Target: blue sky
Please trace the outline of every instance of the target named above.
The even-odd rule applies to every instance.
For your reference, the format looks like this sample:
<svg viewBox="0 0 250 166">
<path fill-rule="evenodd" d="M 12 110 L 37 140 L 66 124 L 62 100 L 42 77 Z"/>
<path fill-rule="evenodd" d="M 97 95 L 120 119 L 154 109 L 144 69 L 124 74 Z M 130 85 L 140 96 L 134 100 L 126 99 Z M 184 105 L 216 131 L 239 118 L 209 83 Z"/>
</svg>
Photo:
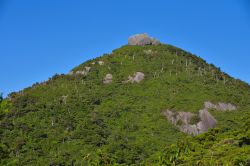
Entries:
<svg viewBox="0 0 250 166">
<path fill-rule="evenodd" d="M 250 4 L 248 0 L 153 0 L 93 0 L 89 1 L 81 0 L 0 0 L 0 60 L 1 64 L 0 79 L 0 91 L 6 95 L 10 92 L 20 90 L 31 85 L 36 82 L 40 82 L 45 80 L 57 73 L 66 73 L 74 67 L 85 61 L 110 52 L 114 49 L 126 44 L 128 36 L 138 33 L 147 33 L 165 43 L 171 44 L 191 52 L 203 58 L 210 63 L 214 64 L 234 77 L 250 83 Z"/>
</svg>

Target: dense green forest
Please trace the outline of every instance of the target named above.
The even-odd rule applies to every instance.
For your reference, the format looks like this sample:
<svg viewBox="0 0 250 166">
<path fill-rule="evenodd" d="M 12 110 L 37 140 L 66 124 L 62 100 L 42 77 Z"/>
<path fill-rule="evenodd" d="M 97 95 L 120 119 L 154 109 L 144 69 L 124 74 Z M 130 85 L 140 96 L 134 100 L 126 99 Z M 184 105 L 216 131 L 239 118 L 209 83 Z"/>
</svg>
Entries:
<svg viewBox="0 0 250 166">
<path fill-rule="evenodd" d="M 202 165 L 206 166 L 221 165 L 250 165 L 250 86 L 246 83 L 231 77 L 213 65 L 190 53 L 170 45 L 163 44 L 155 46 L 124 46 L 100 57 L 88 61 L 80 65 L 67 74 L 57 74 L 45 82 L 37 83 L 19 92 L 13 92 L 6 98 L 0 98 L 0 165 L 7 165 L 80 165 Z M 205 101 L 231 103 L 238 107 L 236 111 L 217 111 L 212 109 L 208 111 L 217 119 L 216 128 L 211 129 L 207 132 L 194 136 L 188 135 L 182 132 L 168 121 L 162 112 L 167 109 L 175 111 L 186 111 L 196 114 L 203 106 Z M 128 81 L 137 71 L 145 75 L 144 79 L 139 82 Z M 109 82 L 103 83 L 107 74 L 111 76 Z"/>
</svg>

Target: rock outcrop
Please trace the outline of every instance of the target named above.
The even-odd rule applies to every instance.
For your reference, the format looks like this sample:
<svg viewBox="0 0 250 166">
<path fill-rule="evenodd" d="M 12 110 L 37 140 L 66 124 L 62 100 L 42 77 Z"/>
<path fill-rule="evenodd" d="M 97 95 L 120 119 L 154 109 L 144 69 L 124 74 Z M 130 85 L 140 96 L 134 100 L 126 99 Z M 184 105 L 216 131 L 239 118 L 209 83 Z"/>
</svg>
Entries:
<svg viewBox="0 0 250 166">
<path fill-rule="evenodd" d="M 102 66 L 103 64 L 104 66 L 104 62 L 102 61 L 98 61 L 98 64 Z"/>
<path fill-rule="evenodd" d="M 103 83 L 106 84 L 112 83 L 113 79 L 113 78 L 112 74 L 107 74 L 103 80 Z"/>
<path fill-rule="evenodd" d="M 197 135 L 201 133 L 207 132 L 210 128 L 214 128 L 216 126 L 217 122 L 215 118 L 206 110 L 208 109 L 203 109 L 199 111 L 199 118 L 197 123 L 192 124 L 192 119 L 196 117 L 197 115 L 194 114 L 189 112 L 173 112 L 169 110 L 164 111 L 163 114 L 172 124 L 179 128 L 179 130 L 190 135 Z"/>
<path fill-rule="evenodd" d="M 102 61 L 96 61 L 95 63 L 95 61 L 90 64 L 93 65 L 99 64 L 100 66 L 104 65 L 104 62 Z"/>
<path fill-rule="evenodd" d="M 199 113 L 200 120 L 197 124 L 197 128 L 200 134 L 201 133 L 206 132 L 211 128 L 212 128 L 216 127 L 217 121 L 208 111 L 206 108 L 199 111 Z"/>
<path fill-rule="evenodd" d="M 163 112 L 163 114 L 168 120 L 171 123 L 179 128 L 179 130 L 190 135 L 195 135 L 199 134 L 199 132 L 196 124 L 190 124 L 192 119 L 195 115 L 195 114 L 188 112 L 175 112 L 168 110 L 167 110 Z"/>
<path fill-rule="evenodd" d="M 220 102 L 216 104 L 211 103 L 213 102 L 207 101 L 204 103 L 205 108 L 209 109 L 213 109 L 217 111 L 233 111 L 237 110 L 237 107 L 234 105 L 230 103 L 226 103 Z"/>
<path fill-rule="evenodd" d="M 139 34 L 129 37 L 128 41 L 128 45 L 136 45 L 140 46 L 151 45 L 158 45 L 161 43 L 158 40 L 148 36 L 147 34 Z"/>
<path fill-rule="evenodd" d="M 85 67 L 85 71 L 88 72 L 90 72 L 91 68 L 92 67 L 87 67 L 89 66 Z"/>
<path fill-rule="evenodd" d="M 84 70 L 80 71 L 76 71 L 75 75 L 76 74 L 77 75 L 81 75 L 86 76 L 87 74 L 88 73 Z"/>
<path fill-rule="evenodd" d="M 75 72 L 71 71 L 71 73 L 70 71 L 68 75 L 80 75 L 87 76 L 91 69 L 91 67 L 85 67 L 84 70 L 79 70 Z"/>
<path fill-rule="evenodd" d="M 168 110 L 164 111 L 163 114 L 168 120 L 168 121 L 174 125 L 179 128 L 179 130 L 183 132 L 191 135 L 195 135 L 206 132 L 211 128 L 212 128 L 216 127 L 217 121 L 209 112 L 210 111 L 207 110 L 212 109 L 216 111 L 233 111 L 238 110 L 236 106 L 230 103 L 226 103 L 220 102 L 216 104 L 212 104 L 214 103 L 208 101 L 204 102 L 204 108 L 199 111 L 199 117 L 198 121 L 192 122 L 193 118 L 198 115 L 188 112 L 175 112 Z"/>
<path fill-rule="evenodd" d="M 129 82 L 134 83 L 138 83 L 142 81 L 144 79 L 145 75 L 144 73 L 140 72 L 136 72 L 136 74 L 135 72 L 133 76 L 129 76 L 127 81 L 122 82 L 124 83 L 128 83 Z"/>
<path fill-rule="evenodd" d="M 175 112 L 168 110 L 167 110 L 164 112 L 163 113 L 168 119 L 172 124 L 177 125 L 181 120 L 181 124 L 189 124 L 191 120 L 191 119 L 195 114 L 188 112 Z"/>
</svg>

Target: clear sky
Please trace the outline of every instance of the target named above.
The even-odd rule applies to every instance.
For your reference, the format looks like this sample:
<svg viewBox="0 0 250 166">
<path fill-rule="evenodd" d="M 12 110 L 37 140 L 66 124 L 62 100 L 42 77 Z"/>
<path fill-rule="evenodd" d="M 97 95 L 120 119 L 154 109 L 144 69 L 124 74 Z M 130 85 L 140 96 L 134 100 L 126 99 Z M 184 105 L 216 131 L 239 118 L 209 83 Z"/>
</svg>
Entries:
<svg viewBox="0 0 250 166">
<path fill-rule="evenodd" d="M 0 79 L 0 91 L 6 95 L 10 92 L 20 90 L 31 85 L 36 82 L 40 82 L 45 80 L 57 73 L 66 73 L 74 67 L 85 61 L 110 52 L 114 49 L 126 44 L 128 36 L 138 33 L 147 33 L 165 43 L 171 44 L 184 49 L 202 57 L 207 61 L 216 65 L 229 74 L 246 82 L 250 83 L 250 5 L 249 0 L 132 0 L 24 0 L 0 0 L 0 60 L 1 64 Z"/>
</svg>

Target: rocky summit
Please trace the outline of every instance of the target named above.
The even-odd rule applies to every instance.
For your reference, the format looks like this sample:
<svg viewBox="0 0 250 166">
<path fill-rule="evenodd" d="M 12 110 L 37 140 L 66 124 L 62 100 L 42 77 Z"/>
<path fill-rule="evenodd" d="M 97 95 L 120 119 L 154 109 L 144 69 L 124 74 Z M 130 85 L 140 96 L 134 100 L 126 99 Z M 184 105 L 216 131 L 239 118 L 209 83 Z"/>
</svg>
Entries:
<svg viewBox="0 0 250 166">
<path fill-rule="evenodd" d="M 171 45 L 162 43 L 146 34 L 140 34 L 129 37 L 128 44 L 116 49 L 111 52 L 82 63 L 74 68 L 67 74 L 56 74 L 44 82 L 37 83 L 18 92 L 13 92 L 6 98 L 0 97 L 0 165 L 45 165 L 56 166 L 73 165 L 77 166 L 86 165 L 160 165 L 164 166 L 179 165 L 185 166 L 194 165 L 210 166 L 215 165 L 250 165 L 250 86 L 246 83 L 232 77 L 214 65 L 191 53 Z"/>
<path fill-rule="evenodd" d="M 130 37 L 129 36 L 128 43 L 130 45 L 136 45 L 140 46 L 151 45 L 158 45 L 161 43 L 158 40 L 148 36 L 147 34 L 136 34 L 138 35 L 134 35 Z"/>
</svg>

